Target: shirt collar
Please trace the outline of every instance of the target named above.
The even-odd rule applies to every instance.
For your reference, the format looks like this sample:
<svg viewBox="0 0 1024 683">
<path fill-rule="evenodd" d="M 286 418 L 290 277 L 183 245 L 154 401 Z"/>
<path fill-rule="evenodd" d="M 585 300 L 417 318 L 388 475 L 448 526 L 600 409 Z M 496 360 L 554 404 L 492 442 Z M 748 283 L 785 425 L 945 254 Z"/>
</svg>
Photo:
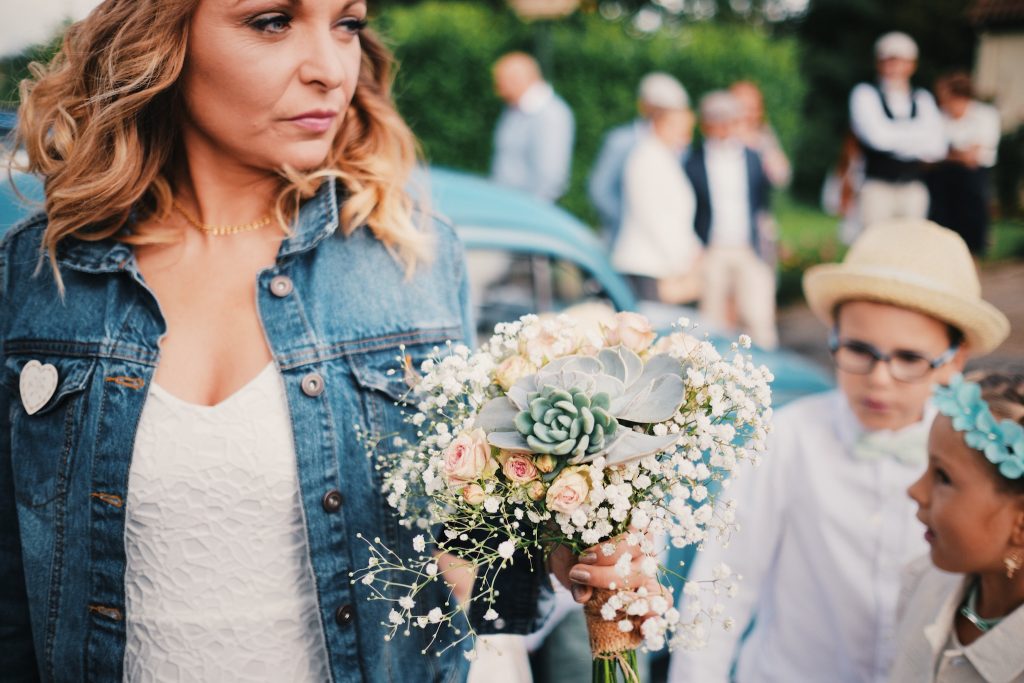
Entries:
<svg viewBox="0 0 1024 683">
<path fill-rule="evenodd" d="M 1000 624 L 969 645 L 962 648 L 962 653 L 970 662 L 987 683 L 1011 683 L 1024 673 L 1024 650 L 1019 646 L 1024 633 L 1024 606 L 1020 606 L 1005 618 Z M 924 628 L 924 634 L 932 649 L 935 663 L 946 645 L 958 610 L 974 577 L 964 577 L 957 590 L 948 595 L 937 614 L 935 620 Z"/>
<path fill-rule="evenodd" d="M 546 81 L 540 81 L 530 86 L 520 98 L 516 105 L 519 110 L 527 114 L 533 114 L 543 108 L 554 95 L 553 88 Z"/>
<path fill-rule="evenodd" d="M 277 258 L 308 250 L 335 232 L 339 224 L 339 209 L 336 178 L 328 178 L 321 185 L 313 197 L 304 203 L 291 227 L 291 232 L 282 243 Z M 64 240 L 58 245 L 57 260 L 58 266 L 89 273 L 117 272 L 134 265 L 134 255 L 131 246 L 111 238 L 95 241 L 90 241 L 71 237 Z"/>
</svg>

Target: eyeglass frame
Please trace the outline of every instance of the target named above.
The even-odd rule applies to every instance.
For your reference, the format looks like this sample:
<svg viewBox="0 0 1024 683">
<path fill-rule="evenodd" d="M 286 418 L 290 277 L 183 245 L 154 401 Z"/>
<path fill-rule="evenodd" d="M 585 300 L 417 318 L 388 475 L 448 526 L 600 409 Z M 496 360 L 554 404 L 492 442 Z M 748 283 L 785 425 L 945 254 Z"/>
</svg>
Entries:
<svg viewBox="0 0 1024 683">
<path fill-rule="evenodd" d="M 890 364 L 894 354 L 885 354 L 872 345 L 862 341 L 854 340 L 864 346 L 864 350 L 871 356 L 872 360 L 866 372 L 860 373 L 844 369 L 836 363 L 837 368 L 852 374 L 864 376 L 872 374 L 879 361 L 886 363 L 889 374 L 895 381 L 907 383 L 915 383 L 923 380 L 932 372 L 953 360 L 963 343 L 959 341 L 953 342 L 943 353 L 932 359 L 916 354 L 923 360 L 928 361 L 929 369 L 919 377 L 911 379 L 901 379 L 894 375 Z M 828 347 L 835 363 L 835 356 L 842 346 L 837 330 L 833 328 L 829 333 L 828 342 Z"/>
</svg>

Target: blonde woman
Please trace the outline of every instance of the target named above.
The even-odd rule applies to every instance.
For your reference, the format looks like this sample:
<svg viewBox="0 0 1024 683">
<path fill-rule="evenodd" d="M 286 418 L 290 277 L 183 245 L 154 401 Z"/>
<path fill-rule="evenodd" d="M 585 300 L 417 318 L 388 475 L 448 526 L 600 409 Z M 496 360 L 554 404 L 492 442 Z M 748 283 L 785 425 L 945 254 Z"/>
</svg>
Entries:
<svg viewBox="0 0 1024 683">
<path fill-rule="evenodd" d="M 413 137 L 394 109 L 389 92 L 390 56 L 366 26 L 367 5 L 347 0 L 104 0 L 85 20 L 69 28 L 61 53 L 24 84 L 20 134 L 34 171 L 46 181 L 46 211 L 11 230 L 0 248 L 0 672 L 16 680 L 446 681 L 464 678 L 466 661 L 458 647 L 439 657 L 420 654 L 430 637 L 423 631 L 384 642 L 387 603 L 369 601 L 367 588 L 350 582 L 350 572 L 367 564 L 367 547 L 356 535 L 379 536 L 401 552 L 413 542 L 379 496 L 379 474 L 356 431 L 386 436 L 404 428 L 396 402 L 416 376 L 390 372 L 401 361 L 414 370 L 435 344 L 470 339 L 462 255 L 450 228 L 416 213 L 403 188 L 415 160 Z M 524 561 L 502 591 L 505 632 L 527 630 L 536 609 L 539 585 Z M 448 590 L 416 596 L 425 608 L 443 603 Z"/>
</svg>

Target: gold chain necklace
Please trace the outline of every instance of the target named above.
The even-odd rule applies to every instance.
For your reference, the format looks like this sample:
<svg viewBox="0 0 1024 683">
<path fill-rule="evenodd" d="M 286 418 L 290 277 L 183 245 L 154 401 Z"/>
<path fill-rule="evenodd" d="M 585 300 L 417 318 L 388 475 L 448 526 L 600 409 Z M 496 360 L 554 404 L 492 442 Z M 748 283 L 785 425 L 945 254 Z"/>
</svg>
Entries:
<svg viewBox="0 0 1024 683">
<path fill-rule="evenodd" d="M 271 220 L 271 215 L 267 215 L 260 219 L 249 223 L 230 225 L 215 226 L 202 223 L 188 212 L 175 200 L 173 206 L 177 212 L 181 214 L 191 226 L 203 233 L 213 236 L 221 236 L 257 230 L 262 228 L 269 224 Z"/>
</svg>

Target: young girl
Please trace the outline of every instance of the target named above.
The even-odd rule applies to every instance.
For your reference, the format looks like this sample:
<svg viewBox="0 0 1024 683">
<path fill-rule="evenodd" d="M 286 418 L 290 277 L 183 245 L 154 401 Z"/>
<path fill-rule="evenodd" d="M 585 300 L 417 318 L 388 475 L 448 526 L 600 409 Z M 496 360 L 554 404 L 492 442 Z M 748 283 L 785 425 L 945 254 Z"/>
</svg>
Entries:
<svg viewBox="0 0 1024 683">
<path fill-rule="evenodd" d="M 930 562 L 923 558 L 909 567 L 901 601 L 898 656 L 890 681 L 902 683 L 917 681 L 977 681 L 1005 683 L 1024 683 L 1024 426 L 1024 375 L 983 374 L 969 382 L 957 374 L 947 387 L 937 388 L 935 402 L 939 412 L 930 430 L 928 470 L 907 491 L 919 507 L 918 518 L 927 526 L 926 539 L 931 545 Z"/>
</svg>

